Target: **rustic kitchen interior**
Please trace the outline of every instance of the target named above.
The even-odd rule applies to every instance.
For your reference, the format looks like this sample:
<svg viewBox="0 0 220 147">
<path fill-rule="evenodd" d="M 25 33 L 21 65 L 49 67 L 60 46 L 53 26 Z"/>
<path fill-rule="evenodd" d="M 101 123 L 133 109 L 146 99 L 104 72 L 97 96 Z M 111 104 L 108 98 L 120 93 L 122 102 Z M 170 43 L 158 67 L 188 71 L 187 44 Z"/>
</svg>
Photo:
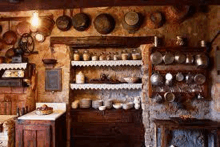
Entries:
<svg viewBox="0 0 220 147">
<path fill-rule="evenodd" d="M 0 147 L 134 147 L 220 147 L 220 40 L 220 3 L 216 0 L 197 0 L 193 1 L 187 0 L 179 2 L 173 0 L 169 1 L 149 0 L 134 1 L 130 0 L 126 1 L 121 0 L 113 1 L 108 0 L 102 1 L 73 1 L 5 0 L 0 3 Z"/>
</svg>

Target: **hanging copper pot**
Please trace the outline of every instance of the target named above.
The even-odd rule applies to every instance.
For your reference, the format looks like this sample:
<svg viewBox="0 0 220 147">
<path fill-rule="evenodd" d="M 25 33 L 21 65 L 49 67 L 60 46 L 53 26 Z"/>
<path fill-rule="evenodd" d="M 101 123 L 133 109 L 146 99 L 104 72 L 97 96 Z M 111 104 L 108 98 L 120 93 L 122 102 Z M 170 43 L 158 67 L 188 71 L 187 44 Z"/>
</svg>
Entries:
<svg viewBox="0 0 220 147">
<path fill-rule="evenodd" d="M 165 11 L 165 16 L 167 21 L 169 22 L 176 23 L 180 23 L 180 22 L 184 21 L 184 20 L 189 13 L 190 7 L 191 6 L 185 5 L 177 5 L 175 6 L 170 6 L 166 7 L 164 13 Z"/>
<path fill-rule="evenodd" d="M 94 22 L 94 26 L 97 31 L 101 34 L 107 34 L 111 32 L 112 32 L 115 27 L 115 21 L 113 17 L 109 14 L 104 13 L 99 15 L 95 18 Z"/>
<path fill-rule="evenodd" d="M 72 22 L 73 26 L 76 30 L 80 31 L 84 31 L 85 30 L 89 27 L 91 22 L 90 18 L 87 14 L 83 13 L 80 13 L 76 14 L 74 17 L 73 15 Z"/>
<path fill-rule="evenodd" d="M 20 22 L 16 27 L 16 30 L 19 35 L 22 35 L 26 33 L 30 33 L 30 23 L 29 23 L 25 21 L 22 21 L 24 22 Z"/>
<path fill-rule="evenodd" d="M 15 56 L 14 47 L 13 47 L 9 49 L 8 49 L 5 54 L 6 57 L 9 58 L 13 58 L 11 57 Z"/>
<path fill-rule="evenodd" d="M 162 27 L 162 25 L 163 25 L 165 20 L 163 14 L 161 12 L 157 11 L 152 13 L 151 13 L 148 19 L 147 20 L 147 27 L 151 29 L 156 29 Z"/>
<path fill-rule="evenodd" d="M 137 31 L 140 27 L 142 23 L 143 16 L 139 13 L 135 12 L 129 12 L 127 13 L 126 13 L 123 20 L 122 21 L 122 25 L 124 29 L 128 30 L 129 33 L 133 33 Z"/>
<path fill-rule="evenodd" d="M 8 45 L 14 45 L 15 44 L 17 40 L 17 36 L 15 32 L 10 30 L 10 20 L 8 23 L 8 29 L 9 27 L 8 31 L 3 34 L 3 38 L 4 42 Z"/>
<path fill-rule="evenodd" d="M 58 17 L 56 21 L 56 24 L 57 28 L 61 30 L 62 31 L 67 31 L 71 28 L 72 24 L 72 21 L 70 17 L 66 15 L 65 14 L 65 9 L 63 12 L 63 16 Z"/>
</svg>

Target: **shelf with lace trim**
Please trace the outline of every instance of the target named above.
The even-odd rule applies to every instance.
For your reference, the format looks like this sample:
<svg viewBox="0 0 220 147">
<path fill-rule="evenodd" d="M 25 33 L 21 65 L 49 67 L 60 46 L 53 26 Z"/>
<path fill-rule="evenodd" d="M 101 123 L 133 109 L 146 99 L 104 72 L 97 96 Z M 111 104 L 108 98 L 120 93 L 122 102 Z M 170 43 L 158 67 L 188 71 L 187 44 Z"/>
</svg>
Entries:
<svg viewBox="0 0 220 147">
<path fill-rule="evenodd" d="M 70 88 L 73 90 L 80 90 L 93 89 L 97 90 L 100 89 L 113 90 L 128 89 L 142 89 L 142 83 L 135 83 L 129 84 L 125 83 L 119 84 L 88 84 L 90 83 L 86 84 L 80 84 L 72 83 L 71 85 L 70 83 Z"/>
<path fill-rule="evenodd" d="M 142 66 L 143 64 L 142 60 L 103 60 L 101 61 L 71 61 L 71 65 L 74 66 L 84 67 L 89 66 Z"/>
</svg>

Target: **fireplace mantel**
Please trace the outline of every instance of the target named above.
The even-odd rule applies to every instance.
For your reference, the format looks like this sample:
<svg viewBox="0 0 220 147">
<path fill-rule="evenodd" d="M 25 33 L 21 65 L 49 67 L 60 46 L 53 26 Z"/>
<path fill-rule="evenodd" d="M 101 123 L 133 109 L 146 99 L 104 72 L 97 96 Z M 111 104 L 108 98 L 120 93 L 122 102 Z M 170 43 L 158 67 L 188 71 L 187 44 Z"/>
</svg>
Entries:
<svg viewBox="0 0 220 147">
<path fill-rule="evenodd" d="M 169 120 L 158 119 L 154 119 L 153 122 L 154 122 L 156 126 L 155 128 L 156 132 L 155 134 L 157 138 L 157 132 L 158 128 L 161 128 L 161 147 L 167 147 L 168 143 L 168 132 L 174 130 L 185 130 L 189 129 L 202 130 L 212 130 L 216 131 L 216 146 L 219 147 L 220 147 L 220 122 L 213 121 L 208 119 L 197 119 L 194 121 L 182 121 L 181 123 L 177 121 Z"/>
</svg>

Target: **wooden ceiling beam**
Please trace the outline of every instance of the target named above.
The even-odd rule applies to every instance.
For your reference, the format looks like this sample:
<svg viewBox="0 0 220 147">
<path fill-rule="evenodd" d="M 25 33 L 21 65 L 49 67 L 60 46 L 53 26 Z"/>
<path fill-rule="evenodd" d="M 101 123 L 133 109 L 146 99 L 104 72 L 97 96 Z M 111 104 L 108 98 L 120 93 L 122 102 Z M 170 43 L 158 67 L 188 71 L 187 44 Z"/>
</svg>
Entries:
<svg viewBox="0 0 220 147">
<path fill-rule="evenodd" d="M 61 0 L 21 0 L 21 2 L 17 3 L 9 3 L 8 0 L 1 0 L 0 3 L 0 12 L 15 11 L 39 10 L 60 9 L 70 9 L 82 7 L 81 8 L 95 7 L 99 7 L 124 6 L 138 6 L 157 5 L 173 5 L 177 4 L 196 5 L 220 5 L 220 1 L 218 0 L 167 0 Z"/>
</svg>

